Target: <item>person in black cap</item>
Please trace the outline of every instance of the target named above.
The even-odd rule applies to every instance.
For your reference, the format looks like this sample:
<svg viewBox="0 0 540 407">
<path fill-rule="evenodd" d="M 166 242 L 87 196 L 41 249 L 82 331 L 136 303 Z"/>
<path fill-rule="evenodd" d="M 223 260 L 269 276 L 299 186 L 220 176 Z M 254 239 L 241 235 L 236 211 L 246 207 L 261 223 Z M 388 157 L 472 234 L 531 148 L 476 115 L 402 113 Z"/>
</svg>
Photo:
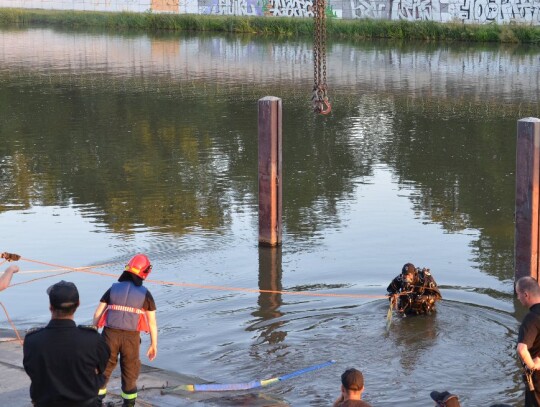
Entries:
<svg viewBox="0 0 540 407">
<path fill-rule="evenodd" d="M 452 394 L 447 391 L 442 392 L 432 391 L 430 395 L 434 402 L 437 407 L 460 407 L 460 403 L 457 395 Z"/>
<path fill-rule="evenodd" d="M 359 370 L 352 368 L 348 368 L 341 376 L 341 395 L 334 401 L 333 407 L 371 407 L 371 405 L 365 401 L 361 400 L 364 389 L 364 380 L 363 375 Z"/>
<path fill-rule="evenodd" d="M 97 402 L 98 391 L 103 381 L 103 375 L 110 353 L 110 349 L 94 327 L 75 326 L 74 314 L 79 305 L 79 294 L 77 288 L 73 283 L 62 280 L 47 289 L 50 304 L 51 320 L 47 326 L 30 331 L 25 336 L 23 348 L 23 366 L 31 380 L 30 395 L 33 405 L 39 407 L 51 407 L 55 406 L 70 407 L 82 407 L 95 406 Z"/>
<path fill-rule="evenodd" d="M 431 274 L 429 269 L 425 268 L 420 269 L 415 267 L 412 263 L 407 263 L 403 266 L 401 274 L 395 277 L 387 288 L 390 301 L 395 301 L 396 308 L 400 313 L 412 315 L 425 314 L 429 314 L 435 310 L 435 303 L 442 298 L 442 297 L 435 281 Z"/>
</svg>

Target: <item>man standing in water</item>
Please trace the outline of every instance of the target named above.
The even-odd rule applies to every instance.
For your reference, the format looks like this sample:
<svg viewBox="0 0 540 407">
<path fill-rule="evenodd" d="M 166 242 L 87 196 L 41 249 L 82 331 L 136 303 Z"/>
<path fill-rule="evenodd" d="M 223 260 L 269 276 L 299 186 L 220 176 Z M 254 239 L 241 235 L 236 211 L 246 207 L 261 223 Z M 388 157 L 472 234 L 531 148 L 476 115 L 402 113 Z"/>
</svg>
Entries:
<svg viewBox="0 0 540 407">
<path fill-rule="evenodd" d="M 143 254 L 138 254 L 129 261 L 118 280 L 102 297 L 94 315 L 94 324 L 100 327 L 104 327 L 102 334 L 111 350 L 111 355 L 104 373 L 107 382 L 120 356 L 121 378 L 121 384 L 123 407 L 131 407 L 135 406 L 137 395 L 137 381 L 140 371 L 141 364 L 139 355 L 141 331 L 150 333 L 151 342 L 147 352 L 147 356 L 151 362 L 157 356 L 157 339 L 156 306 L 153 298 L 149 291 L 143 286 L 143 282 L 151 272 L 152 266 L 147 256 Z M 101 405 L 106 395 L 106 383 L 99 391 L 99 405 Z"/>
<path fill-rule="evenodd" d="M 540 375 L 538 371 L 540 366 L 540 287 L 534 278 L 528 276 L 520 278 L 517 282 L 515 288 L 518 299 L 523 305 L 529 309 L 529 313 L 525 316 L 519 329 L 517 351 L 525 370 L 524 376 L 525 386 L 525 407 L 540 407 Z"/>
<path fill-rule="evenodd" d="M 435 303 L 442 298 L 436 283 L 429 270 L 425 268 L 421 269 L 416 268 L 412 263 L 407 263 L 403 266 L 401 274 L 394 278 L 387 289 L 390 297 L 390 301 L 396 301 L 398 312 L 405 314 L 428 314 L 435 310 Z"/>
</svg>

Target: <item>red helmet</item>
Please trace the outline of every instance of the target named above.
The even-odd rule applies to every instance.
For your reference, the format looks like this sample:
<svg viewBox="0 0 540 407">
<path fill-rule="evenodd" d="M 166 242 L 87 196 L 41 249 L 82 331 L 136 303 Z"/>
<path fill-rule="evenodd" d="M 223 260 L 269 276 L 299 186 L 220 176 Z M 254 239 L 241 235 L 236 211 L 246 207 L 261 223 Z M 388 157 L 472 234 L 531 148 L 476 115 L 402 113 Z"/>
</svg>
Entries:
<svg viewBox="0 0 540 407">
<path fill-rule="evenodd" d="M 129 272 L 143 279 L 144 280 L 150 274 L 152 267 L 150 261 L 146 255 L 142 254 L 138 254 L 133 257 L 125 267 L 125 271 Z"/>
</svg>

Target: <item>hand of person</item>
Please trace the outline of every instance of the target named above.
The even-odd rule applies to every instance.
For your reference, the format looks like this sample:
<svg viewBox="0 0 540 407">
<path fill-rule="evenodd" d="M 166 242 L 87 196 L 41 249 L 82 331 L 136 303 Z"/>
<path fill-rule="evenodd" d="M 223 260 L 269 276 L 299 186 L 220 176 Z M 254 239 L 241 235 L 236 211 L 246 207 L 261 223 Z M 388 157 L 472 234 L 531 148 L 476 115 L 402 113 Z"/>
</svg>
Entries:
<svg viewBox="0 0 540 407">
<path fill-rule="evenodd" d="M 155 345 L 151 344 L 148 349 L 147 354 L 148 359 L 151 361 L 153 361 L 157 355 L 157 348 Z"/>
<path fill-rule="evenodd" d="M 533 359 L 534 366 L 533 369 L 536 370 L 540 370 L 540 356 L 539 358 L 538 356 Z"/>
<path fill-rule="evenodd" d="M 6 272 L 17 273 L 19 271 L 19 267 L 16 265 L 10 265 L 6 270 Z"/>
</svg>

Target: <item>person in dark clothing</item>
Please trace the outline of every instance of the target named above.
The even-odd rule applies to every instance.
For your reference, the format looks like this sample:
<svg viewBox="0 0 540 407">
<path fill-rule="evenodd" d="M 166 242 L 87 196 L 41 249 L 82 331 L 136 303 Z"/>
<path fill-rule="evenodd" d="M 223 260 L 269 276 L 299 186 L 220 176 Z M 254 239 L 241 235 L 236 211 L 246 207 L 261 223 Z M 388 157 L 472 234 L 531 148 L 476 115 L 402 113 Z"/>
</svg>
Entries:
<svg viewBox="0 0 540 407">
<path fill-rule="evenodd" d="M 73 283 L 62 280 L 48 288 L 51 316 L 51 320 L 46 327 L 33 330 L 26 334 L 23 347 L 23 366 L 31 380 L 30 395 L 33 405 L 40 407 L 80 407 L 95 406 L 97 402 L 98 392 L 104 380 L 103 374 L 110 354 L 109 347 L 94 327 L 76 326 L 74 319 L 74 314 L 79 305 L 79 296 L 77 288 Z"/>
<path fill-rule="evenodd" d="M 428 314 L 435 310 L 435 305 L 438 300 L 443 299 L 435 281 L 430 272 L 427 268 L 418 269 L 411 263 L 407 263 L 403 266 L 401 274 L 394 278 L 387 288 L 387 292 L 389 293 L 390 301 L 395 302 L 398 312 L 409 315 Z"/>
<path fill-rule="evenodd" d="M 534 278 L 526 276 L 519 279 L 516 283 L 515 290 L 518 298 L 522 305 L 530 309 L 526 316 L 525 316 L 519 329 L 517 343 L 517 353 L 524 367 L 525 372 L 523 376 L 525 383 L 525 407 L 540 407 L 540 376 L 539 372 L 540 366 L 540 287 Z"/>
<path fill-rule="evenodd" d="M 120 356 L 121 380 L 123 407 L 131 407 L 135 405 L 137 394 L 137 381 L 140 371 L 141 364 L 139 355 L 141 331 L 149 333 L 151 342 L 147 352 L 147 356 L 151 362 L 157 356 L 157 326 L 155 314 L 156 306 L 150 291 L 143 287 L 143 281 L 150 274 L 152 267 L 147 256 L 143 254 L 137 254 L 129 262 L 118 280 L 102 297 L 94 315 L 94 324 L 103 328 L 102 335 L 111 349 L 111 355 L 105 373 L 106 382 L 99 391 L 99 405 L 101 405 L 107 393 L 106 386 Z"/>
<path fill-rule="evenodd" d="M 363 375 L 359 370 L 352 368 L 348 368 L 341 376 L 341 395 L 334 401 L 333 407 L 371 407 L 370 404 L 362 400 L 362 394 L 364 390 L 364 380 Z"/>
<path fill-rule="evenodd" d="M 449 393 L 448 391 L 441 392 L 435 391 L 430 392 L 430 396 L 435 403 L 436 407 L 459 407 L 461 406 L 457 395 Z"/>
</svg>

